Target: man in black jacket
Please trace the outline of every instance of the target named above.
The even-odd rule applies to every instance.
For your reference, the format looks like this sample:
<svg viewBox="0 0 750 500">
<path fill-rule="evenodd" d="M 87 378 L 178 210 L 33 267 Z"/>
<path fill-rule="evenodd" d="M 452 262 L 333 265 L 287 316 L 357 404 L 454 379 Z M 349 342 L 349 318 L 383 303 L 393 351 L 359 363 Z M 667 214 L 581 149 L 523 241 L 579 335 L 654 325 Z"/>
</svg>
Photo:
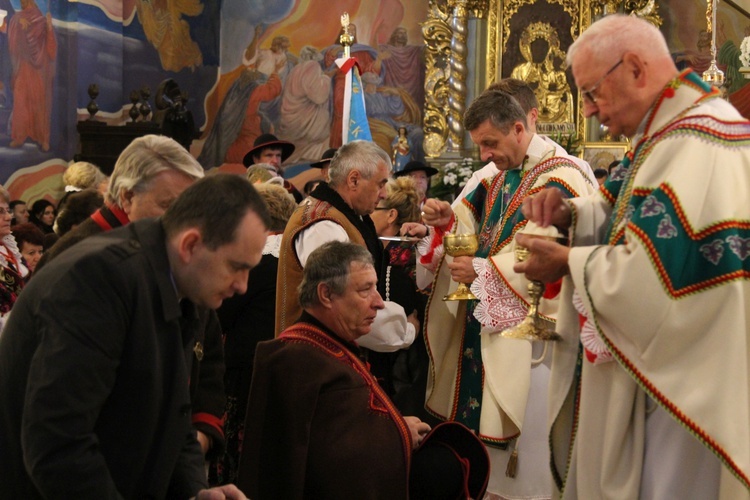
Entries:
<svg viewBox="0 0 750 500">
<path fill-rule="evenodd" d="M 185 191 L 160 219 L 145 219 L 80 243 L 51 262 L 24 291 L 0 339 L 0 465 L 0 491 L 11 498 L 188 498 L 199 494 L 206 484 L 202 455 L 191 425 L 191 401 L 188 385 L 196 329 L 201 327 L 197 309 L 218 307 L 225 298 L 246 290 L 248 271 L 259 262 L 269 221 L 265 205 L 251 186 L 226 174 L 201 180 Z M 233 485 L 222 488 L 228 498 L 245 498 Z"/>
<path fill-rule="evenodd" d="M 165 211 L 184 190 L 204 175 L 203 169 L 184 147 L 168 137 L 153 135 L 149 135 L 135 139 L 121 154 L 114 168 L 106 195 L 105 204 L 88 219 L 59 239 L 44 255 L 37 266 L 37 271 L 66 250 L 84 239 L 147 217 L 155 217 L 163 215 Z M 225 406 L 225 395 L 223 381 L 225 371 L 220 324 L 214 311 L 207 309 L 198 309 L 202 325 L 196 332 L 190 387 L 194 426 L 204 455 L 210 450 L 212 456 L 224 449 L 223 419 Z"/>
</svg>

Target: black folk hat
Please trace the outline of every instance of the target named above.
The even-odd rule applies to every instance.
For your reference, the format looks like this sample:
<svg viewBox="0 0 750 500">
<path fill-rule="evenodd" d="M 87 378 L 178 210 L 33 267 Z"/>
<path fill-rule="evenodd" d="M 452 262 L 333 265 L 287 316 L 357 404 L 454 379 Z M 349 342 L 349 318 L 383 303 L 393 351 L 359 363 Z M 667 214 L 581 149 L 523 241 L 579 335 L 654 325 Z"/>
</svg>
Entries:
<svg viewBox="0 0 750 500">
<path fill-rule="evenodd" d="M 282 163 L 295 151 L 295 146 L 291 143 L 287 141 L 279 140 L 275 135 L 266 133 L 259 136 L 254 142 L 254 147 L 243 157 L 243 164 L 248 167 L 255 163 L 253 156 L 255 154 L 259 154 L 263 148 L 280 148 L 282 151 Z"/>
<path fill-rule="evenodd" d="M 310 167 L 315 168 L 322 168 L 330 165 L 331 160 L 337 151 L 337 148 L 330 148 L 325 151 L 322 156 L 320 161 L 315 162 L 310 164 Z"/>
<path fill-rule="evenodd" d="M 471 430 L 462 424 L 454 421 L 448 421 L 435 426 L 425 437 L 413 456 L 410 478 L 410 498 L 414 500 L 442 498 L 465 498 L 482 499 L 488 484 L 490 470 L 490 460 L 485 446 Z"/>
<path fill-rule="evenodd" d="M 423 163 L 419 161 L 414 160 L 407 163 L 402 170 L 398 171 L 393 174 L 394 177 L 399 177 L 417 171 L 424 171 L 428 178 L 438 173 L 438 170 Z"/>
</svg>

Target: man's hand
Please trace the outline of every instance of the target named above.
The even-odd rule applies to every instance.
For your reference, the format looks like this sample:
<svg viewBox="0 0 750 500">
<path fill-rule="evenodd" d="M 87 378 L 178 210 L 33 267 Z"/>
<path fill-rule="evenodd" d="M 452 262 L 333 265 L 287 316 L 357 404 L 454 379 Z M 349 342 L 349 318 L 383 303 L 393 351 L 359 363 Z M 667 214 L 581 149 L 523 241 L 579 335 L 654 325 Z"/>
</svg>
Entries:
<svg viewBox="0 0 750 500">
<path fill-rule="evenodd" d="M 418 314 L 416 309 L 412 313 L 407 316 L 407 322 L 413 325 L 415 329 L 415 334 L 418 335 L 420 330 L 420 323 L 418 319 Z"/>
<path fill-rule="evenodd" d="M 454 257 L 452 261 L 447 263 L 448 268 L 451 274 L 451 278 L 455 281 L 459 283 L 471 284 L 477 277 L 476 273 L 473 266 L 473 257 L 469 256 L 460 256 L 458 257 Z"/>
<path fill-rule="evenodd" d="M 571 214 L 569 206 L 564 202 L 562 192 L 556 188 L 547 188 L 536 194 L 523 199 L 522 212 L 527 219 L 542 227 L 547 227 L 553 225 L 565 233 L 571 225 Z"/>
<path fill-rule="evenodd" d="M 427 423 L 423 422 L 416 416 L 405 416 L 404 419 L 406 422 L 411 434 L 413 449 L 416 449 L 421 443 L 424 438 L 432 428 Z"/>
<path fill-rule="evenodd" d="M 516 237 L 517 244 L 526 248 L 531 252 L 528 258 L 525 262 L 516 263 L 514 266 L 514 272 L 525 274 L 526 278 L 530 280 L 535 280 L 547 283 L 556 281 L 565 275 L 569 274 L 568 259 L 570 248 L 551 241 L 519 233 Z"/>
<path fill-rule="evenodd" d="M 427 235 L 428 228 L 426 225 L 416 222 L 406 222 L 408 223 L 403 223 L 400 229 L 400 234 L 403 236 L 410 236 L 414 237 L 423 238 Z"/>
<path fill-rule="evenodd" d="M 449 202 L 447 202 L 431 198 L 426 200 L 422 210 L 422 219 L 424 223 L 441 229 L 446 230 L 450 221 L 453 216 L 453 211 Z"/>
<path fill-rule="evenodd" d="M 247 500 L 247 498 L 234 484 L 230 484 L 199 491 L 194 500 Z"/>
</svg>

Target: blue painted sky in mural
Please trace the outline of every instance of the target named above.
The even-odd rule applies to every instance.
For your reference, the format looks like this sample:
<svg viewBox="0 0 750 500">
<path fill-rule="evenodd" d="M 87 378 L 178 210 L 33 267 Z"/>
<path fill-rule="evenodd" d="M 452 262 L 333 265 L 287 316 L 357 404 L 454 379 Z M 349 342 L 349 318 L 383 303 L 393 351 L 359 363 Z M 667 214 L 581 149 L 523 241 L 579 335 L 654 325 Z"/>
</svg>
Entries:
<svg viewBox="0 0 750 500">
<path fill-rule="evenodd" d="M 281 21 L 290 13 L 295 1 L 291 0 L 224 0 L 221 15 L 222 37 L 221 66 L 224 72 L 232 70 L 241 64 L 244 50 L 253 38 L 254 27 L 259 24 L 267 25 Z"/>
</svg>

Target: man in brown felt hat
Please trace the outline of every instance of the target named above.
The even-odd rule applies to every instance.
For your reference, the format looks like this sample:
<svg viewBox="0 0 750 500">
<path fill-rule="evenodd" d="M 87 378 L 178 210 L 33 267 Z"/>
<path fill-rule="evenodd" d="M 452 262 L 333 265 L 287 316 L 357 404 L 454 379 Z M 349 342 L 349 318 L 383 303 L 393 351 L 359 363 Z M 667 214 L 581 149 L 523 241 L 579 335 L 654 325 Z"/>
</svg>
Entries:
<svg viewBox="0 0 750 500">
<path fill-rule="evenodd" d="M 398 177 L 408 175 L 414 180 L 418 192 L 420 196 L 420 208 L 425 202 L 430 185 L 430 177 L 436 174 L 438 170 L 419 161 L 414 160 L 407 163 L 402 170 L 394 173 L 393 176 Z"/>
<path fill-rule="evenodd" d="M 273 165 L 276 169 L 278 174 L 283 177 L 283 170 L 282 166 L 283 162 L 287 160 L 295 150 L 295 146 L 290 142 L 278 139 L 275 135 L 268 133 L 259 136 L 254 142 L 253 148 L 247 152 L 243 159 L 243 164 L 247 167 L 259 163 L 265 163 Z M 285 180 L 284 187 L 294 196 L 296 203 L 302 201 L 303 195 L 292 184 Z"/>
<path fill-rule="evenodd" d="M 321 176 L 324 180 L 328 181 L 328 171 L 331 161 L 337 150 L 336 148 L 328 148 L 323 154 L 320 160 L 311 164 L 310 167 L 313 168 L 319 168 Z"/>
</svg>

